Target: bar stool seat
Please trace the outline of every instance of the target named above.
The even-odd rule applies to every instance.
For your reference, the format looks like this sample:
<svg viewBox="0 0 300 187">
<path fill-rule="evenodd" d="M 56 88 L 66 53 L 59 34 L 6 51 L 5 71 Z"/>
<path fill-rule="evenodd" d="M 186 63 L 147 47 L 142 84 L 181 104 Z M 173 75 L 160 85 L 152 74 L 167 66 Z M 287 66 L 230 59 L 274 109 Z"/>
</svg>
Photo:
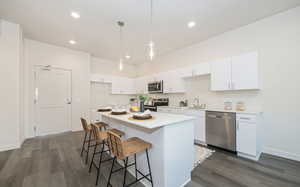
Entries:
<svg viewBox="0 0 300 187">
<path fill-rule="evenodd" d="M 105 129 L 110 126 L 106 123 L 102 122 L 96 122 L 94 123 L 88 124 L 87 126 L 88 130 L 92 130 L 92 125 L 91 127 L 92 124 L 97 125 L 100 129 L 104 128 Z"/>
<path fill-rule="evenodd" d="M 116 129 L 109 129 L 106 131 L 112 132 L 116 134 L 121 137 L 122 136 L 125 134 L 123 131 Z M 108 136 L 106 133 L 106 140 Z"/>
<path fill-rule="evenodd" d="M 99 128 L 106 127 L 110 126 L 106 123 L 104 122 L 93 122 L 95 123 L 91 123 L 97 125 Z"/>
<path fill-rule="evenodd" d="M 123 143 L 124 148 L 123 157 L 121 157 L 117 158 L 123 160 L 125 158 L 130 156 L 134 156 L 134 154 L 144 151 L 152 147 L 152 144 L 141 139 L 137 137 L 133 137 L 128 139 L 123 142 L 124 144 Z"/>
</svg>

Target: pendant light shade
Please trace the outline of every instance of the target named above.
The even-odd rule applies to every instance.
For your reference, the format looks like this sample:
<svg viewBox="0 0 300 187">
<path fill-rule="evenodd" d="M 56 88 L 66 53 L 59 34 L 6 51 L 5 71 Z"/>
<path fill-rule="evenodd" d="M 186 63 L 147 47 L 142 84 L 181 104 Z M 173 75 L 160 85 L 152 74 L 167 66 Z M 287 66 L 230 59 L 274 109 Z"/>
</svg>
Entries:
<svg viewBox="0 0 300 187">
<path fill-rule="evenodd" d="M 123 69 L 123 36 L 122 29 L 125 24 L 124 22 L 120 21 L 117 22 L 117 23 L 120 28 L 120 44 L 119 59 L 119 70 L 122 71 Z"/>
<path fill-rule="evenodd" d="M 154 48 L 154 44 L 152 36 L 153 20 L 153 0 L 150 0 L 150 41 L 148 45 L 149 47 L 149 55 L 150 61 L 152 61 L 155 55 Z"/>
<path fill-rule="evenodd" d="M 123 69 L 123 59 L 121 58 L 119 62 L 119 70 L 122 71 Z"/>
</svg>

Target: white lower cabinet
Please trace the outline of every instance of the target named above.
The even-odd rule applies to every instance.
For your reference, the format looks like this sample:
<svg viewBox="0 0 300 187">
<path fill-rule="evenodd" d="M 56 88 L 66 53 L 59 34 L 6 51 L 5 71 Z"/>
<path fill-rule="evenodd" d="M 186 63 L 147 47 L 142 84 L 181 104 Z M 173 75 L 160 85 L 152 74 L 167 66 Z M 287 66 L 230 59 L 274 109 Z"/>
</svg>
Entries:
<svg viewBox="0 0 300 187">
<path fill-rule="evenodd" d="M 236 119 L 236 139 L 237 149 L 238 155 L 244 157 L 255 160 L 258 160 L 260 153 L 258 145 L 257 132 L 257 124 L 258 120 L 256 115 L 241 114 L 237 114 Z"/>
<path fill-rule="evenodd" d="M 194 138 L 196 143 L 205 144 L 206 140 L 205 129 L 206 126 L 205 121 L 205 111 L 199 110 L 182 109 L 178 108 L 166 107 L 158 107 L 158 112 L 169 113 L 175 114 L 179 114 L 191 116 L 195 117 L 194 130 Z"/>
<path fill-rule="evenodd" d="M 204 128 L 206 128 L 205 111 L 197 110 L 188 110 L 185 112 L 185 116 L 186 115 L 192 116 L 196 118 L 195 122 L 194 131 L 195 138 L 194 138 L 196 143 L 205 144 L 206 142 L 206 133 L 205 135 L 206 129 Z"/>
</svg>

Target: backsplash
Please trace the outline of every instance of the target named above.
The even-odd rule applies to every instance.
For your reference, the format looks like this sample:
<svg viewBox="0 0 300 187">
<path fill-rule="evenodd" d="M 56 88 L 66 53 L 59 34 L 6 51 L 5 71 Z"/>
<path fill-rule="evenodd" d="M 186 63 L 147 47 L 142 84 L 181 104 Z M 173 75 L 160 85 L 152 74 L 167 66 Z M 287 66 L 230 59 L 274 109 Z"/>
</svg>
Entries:
<svg viewBox="0 0 300 187">
<path fill-rule="evenodd" d="M 262 102 L 261 101 L 261 95 L 260 91 L 256 90 L 236 91 L 232 91 L 216 92 L 210 91 L 210 76 L 209 75 L 205 76 L 202 76 L 190 78 L 185 79 L 186 93 L 170 94 L 156 94 L 151 96 L 158 97 L 169 97 L 169 106 L 179 106 L 179 101 L 187 99 L 188 101 L 188 107 L 193 105 L 194 98 L 199 98 L 200 103 L 206 103 L 208 108 L 223 107 L 225 101 L 230 101 L 233 103 L 233 107 L 235 107 L 236 103 L 241 101 L 245 103 L 246 110 L 254 110 L 261 111 Z"/>
</svg>

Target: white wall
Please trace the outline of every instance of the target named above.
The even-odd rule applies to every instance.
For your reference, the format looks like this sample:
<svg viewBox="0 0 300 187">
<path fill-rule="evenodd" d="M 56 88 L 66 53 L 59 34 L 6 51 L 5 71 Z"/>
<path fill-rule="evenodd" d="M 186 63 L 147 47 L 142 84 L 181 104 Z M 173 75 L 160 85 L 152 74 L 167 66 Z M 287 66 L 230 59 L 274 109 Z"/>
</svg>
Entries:
<svg viewBox="0 0 300 187">
<path fill-rule="evenodd" d="M 102 59 L 94 57 L 91 57 L 91 73 L 93 73 L 107 75 L 121 76 L 128 77 L 136 77 L 136 67 L 137 66 L 125 63 L 124 63 L 122 72 L 119 70 L 119 66 L 118 62 L 110 61 L 111 60 Z"/>
<path fill-rule="evenodd" d="M 34 97 L 34 67 L 37 65 L 51 65 L 52 67 L 56 67 L 68 69 L 72 71 L 72 100 L 73 98 L 72 107 L 72 130 L 81 130 L 80 117 L 84 117 L 89 118 L 89 110 L 90 84 L 89 80 L 90 66 L 90 55 L 86 53 L 72 50 L 65 48 L 47 44 L 36 41 L 25 39 L 24 48 L 25 46 L 25 59 L 27 66 L 27 74 L 26 87 L 28 87 L 27 93 L 28 107 L 28 121 L 26 124 L 27 133 L 27 137 L 30 137 L 34 135 L 33 126 L 35 124 L 34 117 L 34 106 L 33 101 Z"/>
<path fill-rule="evenodd" d="M 1 29 L 0 36 L 0 83 L 1 87 L 0 96 L 0 123 L 1 127 L 0 136 L 0 150 L 6 150 L 15 148 L 19 147 L 21 142 L 23 138 L 23 126 L 20 122 L 22 118 L 21 114 L 22 108 L 22 96 L 20 95 L 22 87 L 20 73 L 22 65 L 21 63 L 22 53 L 22 32 L 19 25 L 4 21 L 4 20 L 0 21 Z"/>
<path fill-rule="evenodd" d="M 211 60 L 240 54 L 246 52 L 258 50 L 259 54 L 259 64 L 260 76 L 263 86 L 257 97 L 260 97 L 262 107 L 264 114 L 263 124 L 265 129 L 263 138 L 265 142 L 264 151 L 270 153 L 283 156 L 294 159 L 300 160 L 300 146 L 298 145 L 300 128 L 300 118 L 299 111 L 300 101 L 299 97 L 300 93 L 300 78 L 299 74 L 300 64 L 300 7 L 287 11 L 257 22 L 217 36 L 189 47 L 156 59 L 152 64 L 146 63 L 140 66 L 140 75 L 154 73 L 154 70 L 164 71 Z"/>
</svg>

